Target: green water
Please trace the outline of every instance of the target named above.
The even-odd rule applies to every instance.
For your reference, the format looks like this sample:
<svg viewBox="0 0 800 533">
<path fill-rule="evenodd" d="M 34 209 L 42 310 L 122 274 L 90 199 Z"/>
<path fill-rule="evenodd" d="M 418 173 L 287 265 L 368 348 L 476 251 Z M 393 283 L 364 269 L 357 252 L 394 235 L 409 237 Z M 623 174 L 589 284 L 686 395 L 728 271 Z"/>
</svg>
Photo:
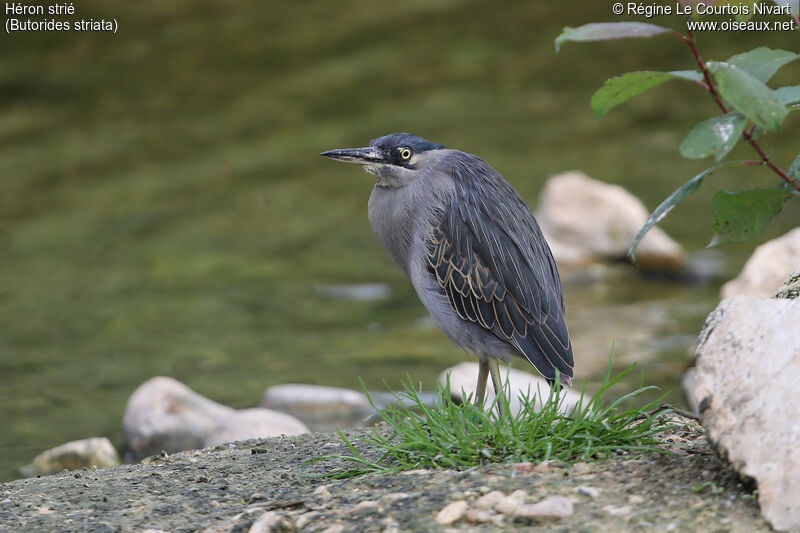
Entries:
<svg viewBox="0 0 800 533">
<path fill-rule="evenodd" d="M 596 123 L 588 107 L 589 96 L 608 76 L 639 68 L 685 69 L 691 66 L 689 53 L 674 39 L 567 46 L 556 56 L 551 43 L 563 26 L 613 19 L 609 3 L 503 2 L 407 1 L 399 4 L 361 1 L 315 2 L 106 1 L 77 5 L 82 18 L 118 18 L 118 34 L 63 33 L 3 35 L 0 70 L 0 479 L 9 479 L 38 452 L 68 440 L 103 435 L 122 445 L 121 419 L 127 397 L 141 382 L 155 375 L 172 375 L 208 397 L 236 407 L 253 406 L 266 386 L 292 381 L 358 388 L 359 375 L 371 388 L 396 387 L 407 373 L 430 385 L 440 370 L 465 358 L 439 331 L 419 326 L 425 313 L 408 283 L 378 248 L 365 217 L 372 178 L 356 168 L 319 158 L 322 149 L 365 145 L 372 137 L 407 130 L 481 156 L 504 174 L 532 205 L 547 175 L 578 168 L 599 179 L 624 185 L 652 208 L 675 187 L 704 168 L 705 162 L 681 160 L 675 149 L 694 123 L 715 113 L 713 103 L 689 84 L 677 83 L 650 91 Z M 721 249 L 722 271 L 707 284 L 690 286 L 640 277 L 631 271 L 608 282 L 567 281 L 566 298 L 578 358 L 577 377 L 597 381 L 596 362 L 606 358 L 612 339 L 594 331 L 613 331 L 621 365 L 648 351 L 642 366 L 645 381 L 677 390 L 677 377 L 686 363 L 686 346 L 716 302 L 720 282 L 738 272 L 755 243 Z M 718 175 L 662 225 L 690 251 L 701 249 L 709 239 L 708 204 L 715 187 L 770 186 L 776 181 L 768 173 L 751 168 Z M 760 44 L 797 50 L 797 32 L 780 34 L 704 34 L 699 39 L 709 58 L 722 59 Z M 377 303 L 325 299 L 319 285 L 387 282 L 392 295 Z M 791 117 L 781 138 L 764 140 L 771 155 L 786 166 L 797 154 L 798 118 Z M 800 210 L 786 209 L 758 243 L 796 226 Z M 792 64 L 776 75 L 775 84 L 799 83 L 800 64 Z M 598 329 L 600 318 L 620 317 L 614 324 Z M 732 156 L 753 157 L 743 145 Z M 635 317 L 649 316 L 646 328 Z"/>
</svg>

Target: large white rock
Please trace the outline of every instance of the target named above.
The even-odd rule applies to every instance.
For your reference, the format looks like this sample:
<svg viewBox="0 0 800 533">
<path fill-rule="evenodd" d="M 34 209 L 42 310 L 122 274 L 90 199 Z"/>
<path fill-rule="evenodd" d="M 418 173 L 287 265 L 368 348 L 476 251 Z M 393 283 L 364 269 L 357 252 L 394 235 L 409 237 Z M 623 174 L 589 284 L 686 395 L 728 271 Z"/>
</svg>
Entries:
<svg viewBox="0 0 800 533">
<path fill-rule="evenodd" d="M 98 437 L 69 442 L 43 452 L 35 457 L 31 463 L 20 470 L 24 476 L 32 476 L 38 474 L 51 474 L 59 472 L 65 469 L 70 470 L 76 470 L 85 467 L 112 467 L 120 464 L 120 458 L 110 441 L 104 437 Z"/>
<path fill-rule="evenodd" d="M 341 429 L 362 426 L 366 417 L 374 411 L 364 393 L 342 388 L 305 384 L 282 384 L 266 389 L 259 404 L 263 407 L 284 412 L 296 417 L 314 429 L 320 431 L 325 431 L 337 428 Z"/>
<path fill-rule="evenodd" d="M 800 374 L 800 301 L 787 299 L 759 299 L 743 296 L 723 300 L 709 317 L 700 336 L 693 379 L 685 382 L 690 399 L 697 405 L 708 437 L 728 458 L 739 472 L 756 480 L 759 491 L 759 503 L 764 516 L 779 531 L 800 531 Z"/>
<path fill-rule="evenodd" d="M 520 396 L 525 395 L 531 398 L 536 398 L 535 406 L 540 406 L 541 402 L 546 400 L 550 392 L 550 386 L 543 377 L 502 365 L 500 367 L 502 378 L 504 383 L 508 382 L 510 393 L 509 407 L 513 414 L 518 413 L 522 407 Z M 437 379 L 444 387 L 449 374 L 451 396 L 457 401 L 462 402 L 469 396 L 475 397 L 479 363 L 463 362 L 442 372 Z M 563 402 L 561 406 L 562 412 L 568 412 L 580 401 L 581 393 L 569 388 L 563 388 L 562 393 Z M 490 404 L 495 396 L 491 378 L 487 379 L 486 405 Z M 584 407 L 591 398 L 587 393 L 583 401 Z"/>
<path fill-rule="evenodd" d="M 721 295 L 723 299 L 732 297 L 736 295 L 744 295 L 758 297 L 770 297 L 790 272 L 800 267 L 800 226 L 775 239 L 769 241 L 757 247 L 745 264 L 740 274 L 734 279 L 724 284 L 721 290 Z"/>
<path fill-rule="evenodd" d="M 304 424 L 290 415 L 262 408 L 236 410 L 203 397 L 176 380 L 168 377 L 155 377 L 142 384 L 129 398 L 123 421 L 123 427 L 129 447 L 138 458 L 165 451 L 171 453 L 178 451 L 205 447 L 236 440 L 298 434 L 310 431 Z"/>
<path fill-rule="evenodd" d="M 540 196 L 537 218 L 553 252 L 556 262 L 562 267 L 581 266 L 599 259 L 619 259 L 624 258 L 637 232 L 647 220 L 649 214 L 642 202 L 621 186 L 604 183 L 593 179 L 578 171 L 573 171 L 551 177 L 546 183 Z M 644 237 L 637 249 L 637 260 L 644 268 L 664 270 L 681 270 L 685 268 L 686 258 L 682 247 L 659 228 L 654 226 Z"/>
</svg>

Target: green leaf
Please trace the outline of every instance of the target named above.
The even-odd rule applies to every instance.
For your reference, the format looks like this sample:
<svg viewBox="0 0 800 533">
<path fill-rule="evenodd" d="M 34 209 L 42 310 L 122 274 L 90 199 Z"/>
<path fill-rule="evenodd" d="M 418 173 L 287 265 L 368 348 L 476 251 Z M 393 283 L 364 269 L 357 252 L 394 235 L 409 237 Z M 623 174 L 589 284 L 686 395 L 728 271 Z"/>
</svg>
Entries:
<svg viewBox="0 0 800 533">
<path fill-rule="evenodd" d="M 714 77 L 717 85 L 717 89 L 721 96 L 749 120 L 758 126 L 771 131 L 779 131 L 782 123 L 788 111 L 778 95 L 761 81 L 741 68 L 727 63 L 710 61 L 707 66 Z"/>
<path fill-rule="evenodd" d="M 792 195 L 787 191 L 780 189 L 754 189 L 733 193 L 722 190 L 716 192 L 712 201 L 712 226 L 714 230 L 714 234 L 707 248 L 722 244 L 746 242 L 760 235 L 770 220 L 782 210 L 783 202 Z"/>
<path fill-rule="evenodd" d="M 615 22 L 611 23 L 592 23 L 581 26 L 577 28 L 565 27 L 555 41 L 555 47 L 558 52 L 562 43 L 570 41 L 579 42 L 610 40 L 629 38 L 645 38 L 672 31 L 671 29 L 646 23 L 634 22 Z"/>
<path fill-rule="evenodd" d="M 714 154 L 717 161 L 723 159 L 737 143 L 747 122 L 744 116 L 736 110 L 723 116 L 717 117 L 701 122 L 689 133 L 680 146 L 680 153 L 687 158 L 703 158 Z"/>
<path fill-rule="evenodd" d="M 788 171 L 788 176 L 795 178 L 800 178 L 800 154 L 797 157 L 790 167 Z"/>
<path fill-rule="evenodd" d="M 727 60 L 728 65 L 733 65 L 747 72 L 754 77 L 765 83 L 783 66 L 797 58 L 799 54 L 784 50 L 775 50 L 765 47 L 759 47 L 744 53 L 738 54 Z"/>
<path fill-rule="evenodd" d="M 776 89 L 775 92 L 780 100 L 786 105 L 791 105 L 800 103 L 800 84 L 795 86 L 787 86 Z"/>
<path fill-rule="evenodd" d="M 602 87 L 595 92 L 591 101 L 591 107 L 598 119 L 605 115 L 608 111 L 647 89 L 676 78 L 694 81 L 702 81 L 702 74 L 696 71 L 674 71 L 670 72 L 650 71 L 637 71 L 624 74 L 607 80 Z"/>
<path fill-rule="evenodd" d="M 681 71 L 671 71 L 667 73 L 677 78 L 681 78 L 692 81 L 699 82 L 705 82 L 704 77 L 702 73 L 698 71 L 694 70 L 685 70 Z"/>
<path fill-rule="evenodd" d="M 799 154 L 788 170 L 787 173 L 788 176 L 797 180 L 800 180 L 800 156 Z M 800 192 L 790 183 L 784 179 L 780 179 L 779 184 L 780 188 L 788 191 L 795 195 L 800 194 Z"/>
<path fill-rule="evenodd" d="M 696 191 L 701 185 L 704 179 L 718 169 L 723 167 L 741 163 L 741 161 L 728 161 L 716 165 L 705 170 L 690 180 L 685 183 L 675 191 L 656 208 L 642 227 L 637 233 L 628 251 L 628 255 L 633 263 L 638 265 L 635 254 L 636 249 L 642 239 L 651 228 L 665 218 L 668 213 L 687 197 Z"/>
</svg>

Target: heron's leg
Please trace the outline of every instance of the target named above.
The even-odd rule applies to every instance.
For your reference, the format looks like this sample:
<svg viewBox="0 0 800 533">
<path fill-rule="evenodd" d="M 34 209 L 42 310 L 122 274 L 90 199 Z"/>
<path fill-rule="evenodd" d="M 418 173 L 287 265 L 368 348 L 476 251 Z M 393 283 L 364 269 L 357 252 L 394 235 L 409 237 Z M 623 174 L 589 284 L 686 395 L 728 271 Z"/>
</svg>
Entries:
<svg viewBox="0 0 800 533">
<path fill-rule="evenodd" d="M 481 405 L 484 403 L 487 381 L 489 373 L 489 366 L 487 361 L 481 359 L 479 362 L 479 370 L 476 388 L 476 394 L 474 398 L 476 405 Z"/>
<path fill-rule="evenodd" d="M 496 397 L 498 412 L 502 415 L 504 411 L 502 400 L 499 395 L 504 394 L 504 392 L 502 381 L 497 359 L 493 358 L 489 358 L 488 365 L 491 375 Z"/>
</svg>

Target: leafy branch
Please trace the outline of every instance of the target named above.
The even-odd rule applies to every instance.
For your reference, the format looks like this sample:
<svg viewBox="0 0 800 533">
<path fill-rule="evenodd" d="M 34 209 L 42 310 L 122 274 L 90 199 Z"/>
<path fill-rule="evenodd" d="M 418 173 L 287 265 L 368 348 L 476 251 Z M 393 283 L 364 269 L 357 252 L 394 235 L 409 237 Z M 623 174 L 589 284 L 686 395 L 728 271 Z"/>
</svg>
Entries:
<svg viewBox="0 0 800 533">
<path fill-rule="evenodd" d="M 690 49 L 697 70 L 673 71 L 642 71 L 630 72 L 607 80 L 591 99 L 591 107 L 598 118 L 643 91 L 674 79 L 692 82 L 712 97 L 723 114 L 703 121 L 691 130 L 679 147 L 680 154 L 687 158 L 715 157 L 717 164 L 705 170 L 681 186 L 657 207 L 635 237 L 628 254 L 635 263 L 635 249 L 649 229 L 660 221 L 679 203 L 699 188 L 705 178 L 718 169 L 728 166 L 761 166 L 769 169 L 780 178 L 779 187 L 746 190 L 734 193 L 719 190 L 712 201 L 712 226 L 715 232 L 708 246 L 747 241 L 760 235 L 767 224 L 781 209 L 785 201 L 800 194 L 800 154 L 786 171 L 767 154 L 757 138 L 768 133 L 778 133 L 789 112 L 800 109 L 800 84 L 771 89 L 766 83 L 780 68 L 798 58 L 798 53 L 761 47 L 733 56 L 725 61 L 703 61 L 689 23 L 685 34 L 665 27 L 640 22 L 618 22 L 614 23 L 592 23 L 576 28 L 565 28 L 555 41 L 557 51 L 565 41 L 583 42 L 630 38 L 647 38 L 664 34 L 673 35 Z M 721 162 L 740 140 L 744 139 L 758 155 L 758 159 Z M 793 13 L 792 18 L 800 28 L 799 14 Z M 786 0 L 773 0 L 783 6 Z"/>
</svg>

